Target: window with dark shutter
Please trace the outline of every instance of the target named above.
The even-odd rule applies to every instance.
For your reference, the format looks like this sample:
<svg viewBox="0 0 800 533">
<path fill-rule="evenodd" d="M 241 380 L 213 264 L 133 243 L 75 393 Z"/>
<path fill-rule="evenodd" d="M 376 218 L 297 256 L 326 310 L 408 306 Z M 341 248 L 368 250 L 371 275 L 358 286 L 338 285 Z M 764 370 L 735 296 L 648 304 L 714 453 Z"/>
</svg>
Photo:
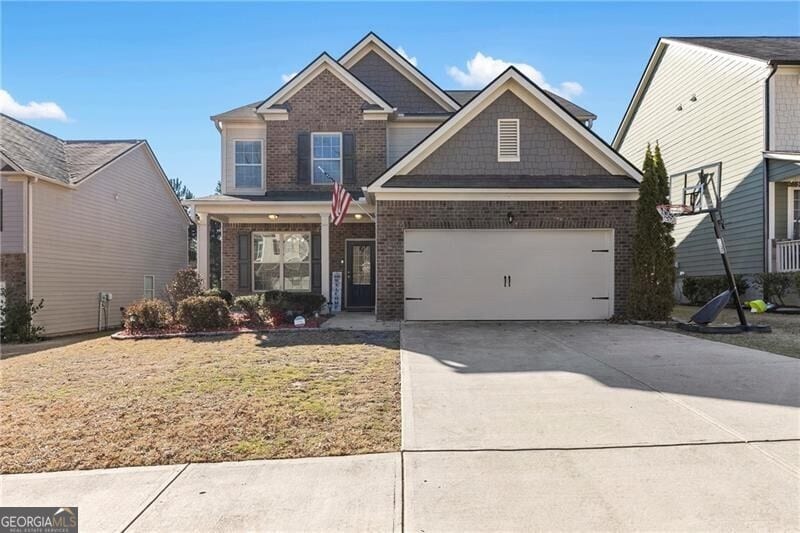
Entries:
<svg viewBox="0 0 800 533">
<path fill-rule="evenodd" d="M 250 233 L 238 234 L 238 274 L 239 272 L 238 288 L 244 290 L 251 291 L 251 237 Z"/>
<path fill-rule="evenodd" d="M 355 135 L 352 133 L 342 133 L 342 155 L 343 179 L 343 183 L 348 184 L 356 184 L 356 168 L 355 145 Z"/>
<path fill-rule="evenodd" d="M 299 133 L 297 137 L 297 184 L 311 184 L 311 142 L 309 133 Z"/>
</svg>

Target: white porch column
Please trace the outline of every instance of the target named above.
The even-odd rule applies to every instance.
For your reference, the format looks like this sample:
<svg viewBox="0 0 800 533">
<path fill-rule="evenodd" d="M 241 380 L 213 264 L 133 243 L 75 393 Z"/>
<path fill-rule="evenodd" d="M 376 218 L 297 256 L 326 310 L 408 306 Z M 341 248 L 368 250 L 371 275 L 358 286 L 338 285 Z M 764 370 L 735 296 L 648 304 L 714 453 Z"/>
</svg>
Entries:
<svg viewBox="0 0 800 533">
<path fill-rule="evenodd" d="M 321 256 L 320 260 L 321 272 L 321 292 L 328 302 L 330 301 L 330 266 L 329 243 L 329 217 L 327 213 L 320 214 L 321 224 Z"/>
<path fill-rule="evenodd" d="M 198 213 L 196 223 L 197 230 L 196 234 L 197 242 L 196 246 L 197 258 L 197 271 L 202 280 L 203 288 L 209 289 L 209 277 L 210 273 L 209 262 L 209 238 L 208 215 L 204 213 Z"/>
</svg>

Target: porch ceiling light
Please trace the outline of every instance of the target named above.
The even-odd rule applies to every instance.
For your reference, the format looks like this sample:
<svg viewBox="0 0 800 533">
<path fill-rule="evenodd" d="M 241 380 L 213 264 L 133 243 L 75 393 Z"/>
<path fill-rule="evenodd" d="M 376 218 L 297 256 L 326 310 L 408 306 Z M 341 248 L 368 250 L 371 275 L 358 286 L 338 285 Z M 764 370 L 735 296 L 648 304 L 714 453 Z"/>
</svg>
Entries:
<svg viewBox="0 0 800 533">
<path fill-rule="evenodd" d="M 361 220 L 363 218 L 363 214 L 358 213 L 354 215 L 354 218 L 357 220 Z"/>
<path fill-rule="evenodd" d="M 270 220 L 274 220 L 278 219 L 278 215 L 276 214 L 269 214 L 268 217 Z"/>
</svg>

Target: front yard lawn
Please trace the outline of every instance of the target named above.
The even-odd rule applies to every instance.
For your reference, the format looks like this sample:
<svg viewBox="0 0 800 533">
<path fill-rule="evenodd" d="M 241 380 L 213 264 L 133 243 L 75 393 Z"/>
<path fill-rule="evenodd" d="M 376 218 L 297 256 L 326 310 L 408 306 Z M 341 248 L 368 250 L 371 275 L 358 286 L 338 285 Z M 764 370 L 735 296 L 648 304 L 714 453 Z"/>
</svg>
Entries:
<svg viewBox="0 0 800 533">
<path fill-rule="evenodd" d="M 399 450 L 400 441 L 399 334 L 391 332 L 291 331 L 209 338 L 121 341 L 102 338 L 0 361 L 0 470 L 4 473 L 33 472 L 160 464 L 353 454 Z"/>
<path fill-rule="evenodd" d="M 691 333 L 680 330 L 675 331 L 702 338 L 752 348 L 793 357 L 800 358 L 800 315 L 784 315 L 772 313 L 752 314 L 748 310 L 746 314 L 749 323 L 756 324 L 769 324 L 772 328 L 772 333 L 749 333 L 728 335 L 724 334 L 709 334 Z M 696 307 L 680 305 L 673 308 L 673 318 L 686 322 L 700 308 Z M 739 324 L 736 310 L 726 308 L 721 313 L 715 324 Z"/>
</svg>

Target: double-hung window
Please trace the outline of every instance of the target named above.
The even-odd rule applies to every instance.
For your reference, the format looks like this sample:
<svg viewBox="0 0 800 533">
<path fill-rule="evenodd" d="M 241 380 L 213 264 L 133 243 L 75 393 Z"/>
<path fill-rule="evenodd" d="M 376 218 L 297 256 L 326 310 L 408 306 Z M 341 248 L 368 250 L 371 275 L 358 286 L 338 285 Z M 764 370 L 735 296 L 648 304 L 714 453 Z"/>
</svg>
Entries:
<svg viewBox="0 0 800 533">
<path fill-rule="evenodd" d="M 262 186 L 262 145 L 260 140 L 234 140 L 235 158 L 235 187 L 238 189 L 260 189 Z"/>
<path fill-rule="evenodd" d="M 298 291 L 311 291 L 311 251 L 310 234 L 304 233 L 281 233 L 255 232 L 253 236 L 253 289 L 258 292 L 273 290 Z"/>
<path fill-rule="evenodd" d="M 151 299 L 155 298 L 155 277 L 152 275 L 145 275 L 144 280 L 143 297 L 146 299 Z"/>
<path fill-rule="evenodd" d="M 339 182 L 342 180 L 342 134 L 338 133 L 311 133 L 312 163 L 312 183 L 317 184 L 330 184 L 332 180 Z M 320 166 L 325 172 L 320 171 Z"/>
</svg>

